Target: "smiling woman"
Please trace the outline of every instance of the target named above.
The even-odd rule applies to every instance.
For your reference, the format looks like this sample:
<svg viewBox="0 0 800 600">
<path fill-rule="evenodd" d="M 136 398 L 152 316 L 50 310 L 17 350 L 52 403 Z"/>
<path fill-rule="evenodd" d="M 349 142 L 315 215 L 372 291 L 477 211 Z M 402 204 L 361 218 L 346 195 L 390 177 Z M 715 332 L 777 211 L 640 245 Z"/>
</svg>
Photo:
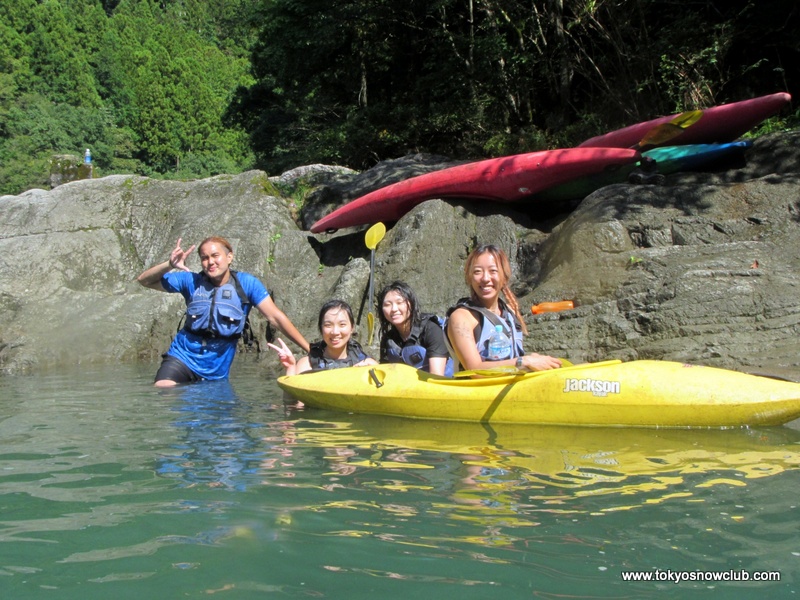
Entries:
<svg viewBox="0 0 800 600">
<path fill-rule="evenodd" d="M 334 369 L 352 366 L 378 365 L 378 363 L 364 352 L 359 343 L 352 338 L 354 319 L 351 307 L 346 302 L 339 300 L 330 300 L 322 306 L 318 319 L 318 327 L 323 340 L 310 344 L 309 355 L 297 360 L 280 337 L 277 345 L 267 344 L 278 353 L 281 363 L 286 369 L 286 375 L 294 375 L 312 370 Z"/>
<path fill-rule="evenodd" d="M 421 314 L 416 294 L 409 285 L 401 281 L 393 281 L 380 291 L 377 301 L 381 326 L 380 355 L 381 362 L 404 363 L 438 375 L 452 376 L 453 366 L 445 341 L 442 326 L 438 317 L 432 314 Z"/>
<path fill-rule="evenodd" d="M 184 326 L 178 331 L 156 374 L 155 385 L 159 387 L 170 387 L 178 384 L 227 378 L 236 352 L 237 343 L 243 332 L 250 309 L 255 306 L 260 313 L 304 350 L 309 348 L 308 343 L 285 314 L 276 306 L 263 284 L 252 274 L 232 270 L 230 266 L 234 258 L 232 246 L 225 238 L 216 236 L 203 239 L 198 248 L 202 269 L 201 273 L 192 273 L 184 262 L 194 249 L 194 245 L 184 252 L 179 238 L 167 261 L 144 271 L 137 279 L 140 284 L 154 290 L 182 294 L 187 304 Z"/>
<path fill-rule="evenodd" d="M 462 369 L 471 370 L 507 366 L 527 371 L 540 371 L 561 367 L 560 359 L 534 353 L 524 354 L 521 335 L 527 332 L 516 297 L 510 289 L 509 284 L 512 276 L 510 262 L 505 252 L 492 244 L 477 246 L 468 257 L 465 266 L 465 281 L 471 291 L 471 297 L 460 299 L 456 306 L 449 311 L 447 326 L 447 336 Z M 504 358 L 490 358 L 489 349 L 491 337 L 496 328 L 500 328 L 512 342 Z"/>
</svg>

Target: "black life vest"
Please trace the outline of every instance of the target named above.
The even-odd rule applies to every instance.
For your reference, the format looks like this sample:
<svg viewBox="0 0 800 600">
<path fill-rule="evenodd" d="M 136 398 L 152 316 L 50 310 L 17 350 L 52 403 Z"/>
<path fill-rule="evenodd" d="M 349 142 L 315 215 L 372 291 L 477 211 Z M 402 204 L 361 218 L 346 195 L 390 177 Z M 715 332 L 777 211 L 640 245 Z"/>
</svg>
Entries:
<svg viewBox="0 0 800 600">
<path fill-rule="evenodd" d="M 402 347 L 389 337 L 386 341 L 385 358 L 389 363 L 403 363 L 421 370 L 430 371 L 430 361 L 427 355 L 427 349 L 418 342 L 426 322 L 432 319 L 441 329 L 444 325 L 444 319 L 432 314 L 423 314 L 419 323 L 412 326 L 409 336 Z M 453 376 L 453 363 L 452 358 L 448 356 L 445 371 L 445 376 Z"/>
<path fill-rule="evenodd" d="M 310 344 L 309 355 L 308 353 L 309 362 L 313 370 L 323 370 L 350 367 L 364 360 L 369 357 L 364 352 L 359 343 L 352 339 L 348 342 L 346 358 L 340 359 L 333 359 L 327 358 L 324 354 L 324 350 L 326 346 L 325 342 L 321 341 Z"/>
</svg>

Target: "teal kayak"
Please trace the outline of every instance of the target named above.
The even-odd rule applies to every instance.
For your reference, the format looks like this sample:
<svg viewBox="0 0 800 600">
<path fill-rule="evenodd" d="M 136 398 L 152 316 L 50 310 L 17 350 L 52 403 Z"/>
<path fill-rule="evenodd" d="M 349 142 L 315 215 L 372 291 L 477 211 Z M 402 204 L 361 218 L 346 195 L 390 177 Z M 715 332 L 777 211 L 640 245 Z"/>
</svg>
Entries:
<svg viewBox="0 0 800 600">
<path fill-rule="evenodd" d="M 662 175 L 672 174 L 677 172 L 699 170 L 719 161 L 729 160 L 742 156 L 743 152 L 752 145 L 752 141 L 745 140 L 719 144 L 697 144 L 661 147 L 642 152 L 643 158 L 654 162 L 655 173 Z M 582 199 L 598 189 L 609 185 L 628 182 L 632 174 L 641 168 L 642 162 L 632 164 L 618 165 L 601 173 L 580 178 L 549 188 L 535 195 L 534 198 L 538 201 L 558 202 Z"/>
</svg>

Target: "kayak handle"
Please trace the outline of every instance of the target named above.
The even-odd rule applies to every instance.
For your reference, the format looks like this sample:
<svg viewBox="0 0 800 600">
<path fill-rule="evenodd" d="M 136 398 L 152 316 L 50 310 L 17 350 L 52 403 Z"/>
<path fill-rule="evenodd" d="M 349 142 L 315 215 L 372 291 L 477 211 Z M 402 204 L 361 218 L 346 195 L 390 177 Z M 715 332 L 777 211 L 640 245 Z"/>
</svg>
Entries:
<svg viewBox="0 0 800 600">
<path fill-rule="evenodd" d="M 375 372 L 375 369 L 370 369 L 369 372 L 370 377 L 376 386 L 378 388 L 379 388 L 383 386 L 383 382 L 380 381 Z"/>
</svg>

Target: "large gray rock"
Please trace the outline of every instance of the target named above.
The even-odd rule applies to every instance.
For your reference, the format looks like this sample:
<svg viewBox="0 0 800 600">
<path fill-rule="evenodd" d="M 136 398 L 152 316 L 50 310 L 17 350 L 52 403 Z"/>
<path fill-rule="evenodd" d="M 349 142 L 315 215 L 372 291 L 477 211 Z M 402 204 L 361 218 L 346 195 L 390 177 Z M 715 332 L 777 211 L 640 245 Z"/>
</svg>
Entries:
<svg viewBox="0 0 800 600">
<path fill-rule="evenodd" d="M 532 347 L 551 350 L 578 360 L 652 358 L 678 360 L 797 377 L 800 363 L 798 340 L 800 325 L 800 244 L 797 133 L 761 138 L 749 155 L 744 169 L 706 174 L 681 174 L 670 177 L 664 187 L 613 185 L 592 194 L 552 234 L 540 248 L 538 286 L 527 299 L 531 303 L 564 298 L 576 299 L 579 305 L 574 311 L 534 317 L 528 342 Z"/>
<path fill-rule="evenodd" d="M 525 312 L 540 301 L 575 299 L 579 305 L 573 311 L 525 317 L 530 331 L 525 347 L 575 360 L 662 358 L 800 377 L 797 336 L 799 324 L 800 208 L 797 132 L 757 139 L 743 166 L 712 173 L 688 173 L 669 176 L 665 186 L 614 185 L 595 192 L 571 212 L 543 219 L 543 208 L 532 203 L 448 202 L 433 200 L 420 205 L 389 229 L 376 251 L 375 291 L 393 279 L 404 279 L 416 289 L 426 311 L 442 313 L 469 290 L 463 278 L 464 258 L 477 243 L 492 242 L 508 250 L 516 276 L 513 287 Z M 357 176 L 344 170 L 317 166 L 273 179 L 258 171 L 191 182 L 167 182 L 132 176 L 113 176 L 0 198 L 0 369 L 5 373 L 33 371 L 53 365 L 154 359 L 166 349 L 184 308 L 182 298 L 141 288 L 134 279 L 144 269 L 165 259 L 179 236 L 187 246 L 216 233 L 232 240 L 236 267 L 261 277 L 281 307 L 309 339 L 316 339 L 317 310 L 324 301 L 335 296 L 350 302 L 356 313 L 360 338 L 365 342 L 368 306 L 369 255 L 362 228 L 312 236 L 297 224 L 325 214 L 313 201 L 301 217 L 289 195 L 300 183 L 314 187 L 311 196 L 331 200 L 328 211 L 352 196 L 415 172 L 407 157 Z M 420 171 L 447 164 L 438 158 L 420 157 Z M 277 372 L 275 356 L 263 354 L 264 365 Z M 253 319 L 263 339 L 265 323 L 260 316 Z M 198 270 L 196 254 L 188 266 Z"/>
<path fill-rule="evenodd" d="M 235 177 L 218 177 L 196 182 L 166 182 L 131 176 L 113 176 L 64 184 L 49 192 L 34 190 L 15 197 L 0 197 L 0 254 L 4 258 L 0 285 L 0 363 L 6 372 L 58 363 L 130 360 L 140 357 L 153 358 L 165 350 L 183 311 L 183 300 L 177 295 L 160 294 L 140 287 L 134 280 L 144 268 L 165 260 L 179 236 L 187 246 L 215 233 L 226 236 L 235 247 L 235 267 L 259 275 L 288 314 L 301 313 L 307 298 L 317 294 L 319 260 L 306 236 L 293 224 L 286 201 L 266 193 L 271 187 L 263 172 L 248 172 Z M 196 254 L 188 265 L 199 270 Z"/>
</svg>

